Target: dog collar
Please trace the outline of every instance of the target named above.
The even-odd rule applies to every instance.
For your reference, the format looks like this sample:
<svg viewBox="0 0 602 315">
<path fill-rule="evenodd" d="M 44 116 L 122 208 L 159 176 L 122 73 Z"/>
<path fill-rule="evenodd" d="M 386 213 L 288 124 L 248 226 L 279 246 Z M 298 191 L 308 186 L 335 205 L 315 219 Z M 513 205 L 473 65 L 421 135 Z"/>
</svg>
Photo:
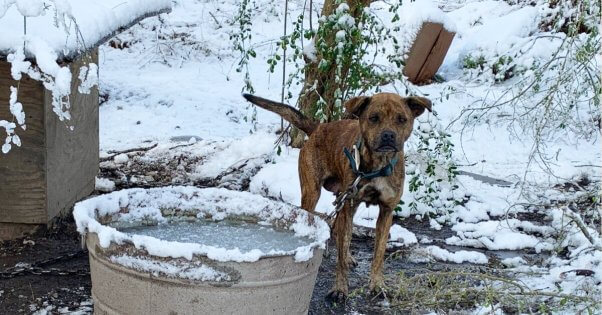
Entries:
<svg viewBox="0 0 602 315">
<path fill-rule="evenodd" d="M 349 150 L 345 147 L 343 151 L 350 163 L 350 165 L 354 174 L 361 178 L 370 180 L 371 179 L 379 177 L 385 177 L 391 175 L 394 169 L 394 166 L 397 164 L 399 157 L 395 156 L 387 165 L 380 169 L 375 171 L 369 172 L 361 172 L 358 168 L 358 164 L 356 160 Z M 354 150 L 358 153 L 361 146 L 361 136 L 354 146 Z"/>
</svg>

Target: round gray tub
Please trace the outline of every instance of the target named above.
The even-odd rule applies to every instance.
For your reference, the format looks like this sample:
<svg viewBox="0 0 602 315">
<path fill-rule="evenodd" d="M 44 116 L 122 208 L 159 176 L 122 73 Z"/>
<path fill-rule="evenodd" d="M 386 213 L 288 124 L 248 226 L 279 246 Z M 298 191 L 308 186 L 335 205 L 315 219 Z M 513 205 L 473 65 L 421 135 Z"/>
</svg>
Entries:
<svg viewBox="0 0 602 315">
<path fill-rule="evenodd" d="M 302 314 L 307 312 L 324 247 L 329 235 L 327 224 L 318 218 L 310 218 L 308 213 L 298 208 L 244 192 L 236 192 L 223 189 L 200 189 L 189 187 L 169 187 L 157 189 L 133 189 L 120 191 L 82 201 L 75 206 L 74 215 L 79 232 L 85 236 L 90 259 L 94 313 L 99 314 Z M 172 243 L 147 237 L 140 238 L 119 232 L 110 226 L 117 224 L 146 225 L 175 218 L 200 218 L 214 220 L 231 219 L 269 224 L 280 229 L 288 229 L 311 239 L 311 244 L 293 251 L 258 255 L 233 251 L 216 250 L 200 244 Z M 174 275 L 163 271 L 174 270 L 209 270 L 209 276 L 199 278 Z M 118 260 L 124 258 L 128 263 Z"/>
</svg>

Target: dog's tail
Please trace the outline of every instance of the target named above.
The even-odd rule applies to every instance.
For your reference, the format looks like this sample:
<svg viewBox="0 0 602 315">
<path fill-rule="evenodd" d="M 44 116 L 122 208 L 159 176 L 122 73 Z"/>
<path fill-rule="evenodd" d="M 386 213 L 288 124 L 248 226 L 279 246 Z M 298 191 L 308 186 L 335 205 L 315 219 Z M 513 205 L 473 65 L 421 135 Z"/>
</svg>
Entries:
<svg viewBox="0 0 602 315">
<path fill-rule="evenodd" d="M 318 123 L 303 115 L 300 111 L 295 108 L 285 104 L 273 101 L 259 97 L 249 94 L 243 94 L 243 97 L 250 102 L 262 108 L 270 111 L 276 113 L 296 127 L 303 131 L 309 136 L 315 129 L 318 125 Z"/>
</svg>

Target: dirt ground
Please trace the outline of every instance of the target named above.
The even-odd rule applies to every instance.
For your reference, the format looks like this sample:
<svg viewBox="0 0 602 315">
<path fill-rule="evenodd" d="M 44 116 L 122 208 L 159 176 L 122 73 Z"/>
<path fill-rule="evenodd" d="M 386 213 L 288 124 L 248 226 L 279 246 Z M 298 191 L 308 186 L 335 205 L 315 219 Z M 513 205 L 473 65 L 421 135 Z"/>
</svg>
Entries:
<svg viewBox="0 0 602 315">
<path fill-rule="evenodd" d="M 84 315 L 92 312 L 91 285 L 87 254 L 81 248 L 81 241 L 71 217 L 59 220 L 50 230 L 39 231 L 34 235 L 22 239 L 0 243 L 0 313 L 7 314 L 31 313 L 38 310 L 47 310 L 51 313 L 76 312 Z M 359 264 L 349 272 L 350 298 L 344 303 L 335 304 L 324 299 L 333 284 L 336 259 L 334 245 L 330 244 L 320 267 L 309 310 L 309 314 L 347 314 L 352 313 L 375 314 L 409 313 L 402 308 L 392 307 L 386 299 L 365 294 L 372 257 L 373 240 L 372 231 L 366 228 L 355 227 L 351 250 Z M 153 159 L 151 163 L 132 163 L 127 166 L 117 166 L 107 162 L 101 163 L 100 175 L 114 181 L 117 189 L 136 187 L 154 187 L 172 184 L 187 184 L 201 187 L 216 186 L 239 190 L 248 190 L 249 180 L 265 161 L 245 161 L 216 178 L 189 182 L 187 170 L 200 161 L 183 157 L 179 159 Z M 456 264 L 413 258 L 417 246 L 426 246 L 421 244 L 412 248 L 391 248 L 387 253 L 385 265 L 385 278 L 393 284 L 401 272 L 409 276 L 424 273 L 455 270 L 468 271 L 499 267 L 499 259 L 520 255 L 528 261 L 542 260 L 541 255 L 533 252 L 483 251 L 489 258 L 489 265 Z M 396 222 L 414 233 L 419 240 L 426 237 L 432 241 L 428 244 L 455 251 L 461 248 L 446 245 L 444 240 L 454 234 L 447 226 L 438 231 L 429 228 L 428 221 L 418 221 L 413 218 Z M 543 217 L 535 215 L 530 218 L 522 218 L 534 222 L 541 221 Z M 134 176 L 150 178 L 148 181 L 133 180 Z M 491 181 L 492 186 L 506 184 Z M 467 310 L 459 306 L 460 313 Z M 31 273 L 27 267 L 35 267 Z M 483 181 L 491 180 L 484 177 Z M 161 178 L 166 180 L 151 180 Z"/>
<path fill-rule="evenodd" d="M 53 305 L 51 313 L 71 312 L 76 311 L 83 314 L 92 312 L 90 292 L 91 288 L 87 253 L 83 252 L 80 246 L 80 239 L 71 220 L 66 219 L 60 222 L 51 230 L 38 232 L 30 237 L 2 243 L 0 249 L 0 273 L 14 266 L 38 265 L 50 274 L 38 274 L 26 273 L 13 276 L 2 273 L 0 279 L 0 308 L 6 314 L 30 313 Z M 333 244 L 330 244 L 320 268 L 310 305 L 310 314 L 341 314 L 345 313 L 382 314 L 400 313 L 400 310 L 391 309 L 382 297 L 373 297 L 362 292 L 367 285 L 371 259 L 373 238 L 369 229 L 355 227 L 351 250 L 359 264 L 350 271 L 350 297 L 345 304 L 336 304 L 324 299 L 333 284 L 336 254 Z M 480 268 L 469 264 L 458 265 L 439 262 L 416 263 L 407 258 L 410 249 L 390 249 L 387 254 L 385 270 L 387 278 L 394 279 L 399 271 L 403 271 L 409 274 L 428 271 Z M 429 230 L 428 224 L 413 220 L 405 220 L 402 224 L 419 236 L 427 236 L 440 246 L 445 246 L 438 241 L 451 235 L 451 231 L 444 229 L 437 231 Z M 35 264 L 50 258 L 58 259 L 41 265 Z"/>
<path fill-rule="evenodd" d="M 54 312 L 58 313 L 60 309 L 74 311 L 74 310 L 91 311 L 91 299 L 90 295 L 91 285 L 87 253 L 81 250 L 79 234 L 75 231 L 75 227 L 73 222 L 64 221 L 57 224 L 55 228 L 47 231 L 40 231 L 31 237 L 0 243 L 0 272 L 15 266 L 24 266 L 49 259 L 59 258 L 59 260 L 41 265 L 40 268 L 50 272 L 50 274 L 39 274 L 26 273 L 15 276 L 0 275 L 0 308 L 4 314 L 28 314 L 51 305 L 55 306 Z M 69 273 L 64 276 L 60 273 Z"/>
<path fill-rule="evenodd" d="M 40 232 L 33 236 L 13 241 L 3 242 L 0 251 L 0 265 L 3 271 L 18 264 L 27 263 L 31 264 L 59 256 L 78 253 L 78 255 L 45 265 L 43 269 L 49 270 L 56 268 L 55 274 L 44 275 L 24 274 L 13 277 L 0 279 L 0 308 L 7 314 L 30 313 L 35 310 L 41 309 L 48 305 L 55 306 L 54 312 L 59 313 L 58 309 L 73 311 L 80 310 L 90 303 L 91 280 L 89 275 L 88 256 L 81 250 L 79 234 L 74 233 L 75 229 L 73 222 L 62 222 L 55 230 Z M 331 243 L 320 269 L 310 308 L 310 314 L 325 314 L 346 313 L 353 310 L 363 313 L 378 311 L 382 311 L 377 302 L 372 303 L 363 296 L 352 298 L 344 305 L 336 305 L 324 299 L 332 284 L 336 259 L 334 248 Z M 352 251 L 359 264 L 351 271 L 350 278 L 351 291 L 367 283 L 367 277 L 371 255 L 372 237 L 356 237 L 353 242 Z M 405 265 L 401 260 L 387 260 L 387 273 L 392 273 Z M 77 271 L 82 274 L 57 275 L 59 271 Z"/>
</svg>

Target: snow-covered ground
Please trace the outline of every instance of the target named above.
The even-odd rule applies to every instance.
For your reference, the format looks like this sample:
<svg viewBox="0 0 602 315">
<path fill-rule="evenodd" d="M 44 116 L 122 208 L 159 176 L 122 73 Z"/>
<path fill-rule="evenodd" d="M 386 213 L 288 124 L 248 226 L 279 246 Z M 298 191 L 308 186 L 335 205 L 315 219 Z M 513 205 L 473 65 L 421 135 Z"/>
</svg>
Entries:
<svg viewBox="0 0 602 315">
<path fill-rule="evenodd" d="M 536 24 L 544 8 L 533 6 L 510 5 L 508 1 L 480 1 L 443 1 L 426 4 L 440 7 L 455 26 L 457 33 L 439 73 L 446 81 L 414 88 L 431 98 L 442 125 L 446 126 L 456 147 L 454 157 L 465 175 L 458 175 L 461 191 L 470 194 L 470 201 L 442 220 L 430 219 L 432 229 L 439 230 L 442 224 L 449 225 L 456 235 L 446 239 L 445 244 L 469 248 L 452 253 L 434 245 L 416 249 L 435 259 L 456 262 L 488 263 L 487 256 L 470 248 L 493 250 L 529 250 L 546 253 L 550 257 L 540 266 L 530 266 L 517 254 L 503 262 L 518 271 L 536 268 L 541 277 L 520 277 L 527 285 L 536 289 L 577 293 L 584 282 L 594 283 L 599 293 L 602 276 L 602 252 L 589 249 L 592 245 L 574 229 L 564 241 L 571 244 L 569 257 L 556 257 L 558 231 L 566 224 L 561 206 L 550 208 L 550 200 L 572 199 L 579 192 L 571 191 L 564 193 L 551 187 L 556 184 L 574 180 L 584 173 L 593 181 L 600 181 L 600 144 L 597 136 L 592 140 L 557 139 L 546 144 L 548 152 L 555 154 L 554 163 L 550 165 L 554 177 L 540 165 L 529 163 L 532 146 L 529 140 L 513 137 L 505 124 L 485 123 L 466 131 L 461 123 L 450 124 L 467 107 L 486 95 L 500 93 L 515 81 L 493 84 L 491 78 L 462 68 L 465 57 L 479 52 L 489 56 L 527 49 L 523 62 L 548 58 L 558 44 L 555 37 L 545 38 Z M 257 164 L 260 169 L 251 179 L 248 189 L 253 193 L 274 197 L 296 205 L 301 204 L 297 168 L 298 150 L 285 146 L 279 155 L 274 145 L 281 120 L 276 115 L 258 110 L 256 127 L 246 119 L 254 113 L 240 95 L 244 83 L 242 75 L 236 72 L 237 55 L 231 48 L 229 34 L 238 30 L 230 22 L 237 9 L 235 2 L 177 0 L 172 13 L 145 21 L 100 48 L 100 83 L 103 102 L 100 108 L 100 136 L 102 156 L 110 156 L 109 152 L 147 146 L 157 142 L 158 147 L 148 152 L 146 158 L 174 157 L 180 152 L 188 156 L 203 157 L 185 175 L 198 179 L 216 177 L 242 161 L 261 158 Z M 258 95 L 280 99 L 280 74 L 267 72 L 266 57 L 274 51 L 274 42 L 281 35 L 283 22 L 283 3 L 264 0 L 257 2 L 260 13 L 255 17 L 252 32 L 258 56 L 249 62 L 251 78 Z M 517 213 L 531 213 L 532 208 L 515 206 L 525 201 L 522 188 L 524 183 L 547 202 L 547 212 L 539 212 L 546 220 L 535 222 L 517 218 Z M 358 225 L 374 228 L 378 209 L 361 206 L 353 221 Z M 397 225 L 392 230 L 391 240 L 395 246 L 419 243 L 414 234 Z M 334 197 L 324 190 L 317 211 L 331 212 Z M 561 272 L 585 268 L 596 272 L 589 278 L 567 277 Z M 290 13 L 294 18 L 303 8 L 303 1 L 290 1 Z M 425 6 L 404 4 L 401 9 L 406 17 Z M 501 186 L 469 174 L 478 174 L 507 182 Z M 413 200 L 406 184 L 403 200 Z M 404 89 L 393 85 L 383 89 L 392 91 Z M 99 188 L 106 189 L 111 183 L 99 182 Z M 378 10 L 385 7 L 377 1 L 372 8 Z M 593 236 L 599 240 L 599 231 L 590 230 Z M 187 145 L 181 149 L 170 149 L 182 143 Z M 404 216 L 415 215 L 402 210 Z M 409 150 L 416 144 L 410 141 Z"/>
<path fill-rule="evenodd" d="M 445 127 L 455 145 L 454 157 L 462 173 L 458 176 L 460 191 L 471 198 L 445 217 L 425 219 L 435 231 L 447 226 L 456 234 L 443 240 L 445 245 L 465 247 L 455 253 L 433 244 L 426 238 L 420 239 L 401 225 L 395 225 L 391 231 L 392 246 L 413 246 L 416 252 L 436 260 L 463 263 L 488 264 L 491 256 L 476 250 L 517 251 L 502 261 L 529 289 L 580 295 L 600 294 L 602 277 L 602 252 L 593 249 L 592 245 L 568 219 L 563 200 L 574 200 L 585 194 L 575 185 L 572 190 L 553 189 L 554 185 L 575 181 L 583 174 L 596 183 L 602 179 L 599 133 L 588 139 L 571 139 L 560 137 L 546 143 L 546 152 L 555 158 L 548 169 L 531 162 L 532 144 L 528 136 L 519 139 L 512 135 L 527 133 L 506 124 L 487 122 L 468 129 L 455 119 L 481 99 L 498 95 L 517 82 L 515 78 L 498 84 L 491 75 L 463 67 L 467 57 L 481 55 L 487 57 L 520 53 L 519 64 L 528 68 L 534 61 L 549 58 L 561 42 L 555 35 L 541 31 L 537 23 L 546 12 L 542 5 L 521 5 L 521 1 L 470 0 L 440 1 L 420 0 L 400 7 L 402 17 L 440 19 L 454 28 L 457 33 L 439 73 L 445 81 L 412 88 L 431 98 L 441 125 Z M 238 31 L 238 27 L 232 20 L 238 9 L 238 1 L 175 0 L 172 13 L 148 19 L 101 46 L 99 59 L 101 99 L 100 116 L 100 156 L 117 165 L 132 163 L 127 154 L 113 153 L 133 148 L 153 147 L 140 158 L 146 161 L 171 160 L 184 157 L 193 161 L 186 168 L 177 170 L 192 181 L 214 178 L 243 163 L 259 169 L 250 179 L 248 190 L 252 193 L 272 197 L 296 205 L 301 204 L 297 167 L 298 150 L 284 146 L 274 147 L 281 118 L 269 112 L 258 110 L 256 124 L 249 121 L 254 112 L 240 95 L 245 79 L 236 69 L 239 57 L 232 47 L 230 35 Z M 266 58 L 274 52 L 276 40 L 282 35 L 284 1 L 256 0 L 258 12 L 253 19 L 252 35 L 257 57 L 249 60 L 249 71 L 257 95 L 280 100 L 280 73 L 269 73 Z M 378 208 L 361 206 L 354 219 L 355 225 L 374 227 Z M 326 213 L 332 211 L 334 196 L 324 190 L 317 209 Z M 545 254 L 538 265 L 532 265 L 522 258 L 519 250 Z M 289 23 L 304 9 L 304 1 L 291 0 Z M 371 8 L 380 16 L 390 17 L 386 4 L 376 1 Z M 116 184 L 100 178 L 96 183 L 100 191 L 111 191 Z M 534 196 L 543 204 L 528 208 L 526 196 Z M 433 16 L 423 12 L 438 6 L 444 13 Z M 594 270 L 592 276 L 577 276 L 575 270 Z M 404 86 L 384 86 L 384 91 L 404 91 Z M 414 199 L 406 184 L 403 201 Z M 589 233 L 599 242 L 601 232 L 590 228 Z M 402 207 L 401 217 L 418 215 Z M 407 143 L 408 153 L 416 148 L 416 139 Z M 537 215 L 545 220 L 528 220 L 529 215 Z M 560 255 L 557 250 L 567 248 L 570 253 Z M 420 121 L 434 118 L 427 113 Z M 319 1 L 314 3 L 314 9 L 322 7 Z M 501 180 L 508 184 L 498 185 L 494 180 Z"/>
</svg>

